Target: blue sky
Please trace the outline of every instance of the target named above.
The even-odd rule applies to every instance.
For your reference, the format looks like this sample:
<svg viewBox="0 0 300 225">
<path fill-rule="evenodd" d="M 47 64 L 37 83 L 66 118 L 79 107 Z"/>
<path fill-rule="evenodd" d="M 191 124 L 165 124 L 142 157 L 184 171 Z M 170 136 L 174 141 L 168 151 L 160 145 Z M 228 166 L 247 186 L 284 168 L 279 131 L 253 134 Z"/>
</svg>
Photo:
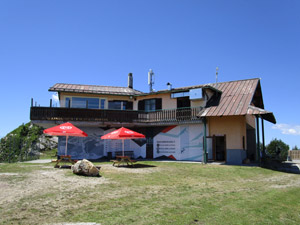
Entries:
<svg viewBox="0 0 300 225">
<path fill-rule="evenodd" d="M 127 73 L 132 72 L 134 77 L 134 88 L 143 91 L 148 91 L 147 80 L 147 72 L 151 67 L 156 75 L 154 88 L 158 90 L 166 88 L 166 83 L 170 81 L 176 87 L 215 82 L 215 68 L 219 66 L 219 82 L 261 77 L 262 90 L 266 109 L 275 113 L 277 125 L 265 123 L 266 142 L 269 143 L 272 138 L 281 139 L 292 147 L 297 144 L 300 148 L 299 86 L 300 76 L 299 72 L 300 52 L 300 0 L 199 0 L 195 1 L 161 0 L 121 0 L 117 1 L 111 0 L 0 0 L 0 67 L 1 85 L 0 92 L 3 102 L 0 113 L 1 123 L 0 138 L 21 124 L 28 122 L 31 98 L 42 106 L 48 106 L 52 93 L 48 92 L 48 88 L 58 82 L 81 84 L 93 84 L 115 86 L 127 86 Z"/>
</svg>

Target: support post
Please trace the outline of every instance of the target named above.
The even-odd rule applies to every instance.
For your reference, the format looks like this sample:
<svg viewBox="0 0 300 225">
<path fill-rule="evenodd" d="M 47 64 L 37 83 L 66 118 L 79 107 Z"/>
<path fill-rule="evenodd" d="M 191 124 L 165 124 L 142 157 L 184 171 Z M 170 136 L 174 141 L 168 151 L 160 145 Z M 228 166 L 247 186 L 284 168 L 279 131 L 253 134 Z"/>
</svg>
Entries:
<svg viewBox="0 0 300 225">
<path fill-rule="evenodd" d="M 259 118 L 260 117 L 256 116 L 256 124 L 257 140 L 257 153 L 256 160 L 260 165 L 260 142 L 259 127 Z"/>
<path fill-rule="evenodd" d="M 264 127 L 264 121 L 262 117 L 261 119 L 262 133 L 262 145 L 263 143 L 262 156 L 263 160 L 265 160 L 266 154 L 265 142 Z"/>
<path fill-rule="evenodd" d="M 208 160 L 207 157 L 207 142 L 206 138 L 207 140 L 206 133 L 206 118 L 203 118 L 204 128 L 204 138 L 203 142 L 204 148 L 204 155 L 203 159 L 205 164 L 206 164 Z"/>
</svg>

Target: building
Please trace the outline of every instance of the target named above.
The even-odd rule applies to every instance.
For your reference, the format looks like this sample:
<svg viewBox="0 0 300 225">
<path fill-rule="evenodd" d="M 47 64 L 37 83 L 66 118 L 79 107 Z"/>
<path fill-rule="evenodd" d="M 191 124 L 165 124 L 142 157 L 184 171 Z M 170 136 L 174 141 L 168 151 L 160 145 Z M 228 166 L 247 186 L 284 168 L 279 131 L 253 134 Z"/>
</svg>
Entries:
<svg viewBox="0 0 300 225">
<path fill-rule="evenodd" d="M 121 141 L 111 140 L 100 140 L 101 136 L 113 130 L 123 126 L 146 135 L 146 139 L 126 140 L 125 145 L 126 153 L 136 158 L 146 158 L 151 159 L 167 157 L 178 160 L 207 161 L 205 160 L 224 161 L 230 164 L 241 164 L 247 158 L 257 162 L 264 153 L 257 144 L 262 140 L 264 147 L 264 120 L 276 123 L 273 113 L 265 110 L 262 95 L 260 79 L 251 79 L 200 85 L 178 88 L 174 88 L 169 84 L 167 90 L 153 91 L 150 84 L 150 93 L 144 93 L 134 89 L 133 84 L 132 74 L 128 74 L 128 87 L 118 87 L 91 85 L 78 85 L 57 83 L 48 90 L 59 94 L 60 107 L 53 107 L 51 101 L 49 107 L 34 106 L 32 101 L 30 116 L 32 122 L 46 128 L 69 121 L 90 135 L 86 138 L 70 137 L 68 143 L 68 152 L 75 159 L 85 158 L 94 160 L 109 157 L 114 157 L 121 149 Z M 63 154 L 65 146 L 65 138 L 60 136 L 58 153 Z"/>
</svg>

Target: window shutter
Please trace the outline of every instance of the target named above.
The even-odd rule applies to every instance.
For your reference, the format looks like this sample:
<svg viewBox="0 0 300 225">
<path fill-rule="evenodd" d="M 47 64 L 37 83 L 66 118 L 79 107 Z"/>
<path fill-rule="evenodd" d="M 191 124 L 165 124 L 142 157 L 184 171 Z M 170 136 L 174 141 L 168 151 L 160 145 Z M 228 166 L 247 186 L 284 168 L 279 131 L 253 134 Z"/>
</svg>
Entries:
<svg viewBox="0 0 300 225">
<path fill-rule="evenodd" d="M 161 110 L 162 108 L 162 99 L 160 98 L 156 98 L 155 102 L 156 106 L 155 105 L 156 110 Z"/>
<path fill-rule="evenodd" d="M 138 110 L 144 111 L 145 109 L 145 101 L 144 100 L 140 100 L 138 103 Z"/>
</svg>

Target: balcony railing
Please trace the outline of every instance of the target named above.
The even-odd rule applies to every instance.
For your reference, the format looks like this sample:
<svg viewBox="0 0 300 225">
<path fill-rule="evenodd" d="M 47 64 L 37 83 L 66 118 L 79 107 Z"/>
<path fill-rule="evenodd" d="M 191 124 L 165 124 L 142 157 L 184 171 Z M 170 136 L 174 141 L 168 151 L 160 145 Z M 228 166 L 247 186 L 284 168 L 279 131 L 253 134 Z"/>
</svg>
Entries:
<svg viewBox="0 0 300 225">
<path fill-rule="evenodd" d="M 33 120 L 65 121 L 89 121 L 102 122 L 139 123 L 158 123 L 198 121 L 201 119 L 197 117 L 202 107 L 185 108 L 161 110 L 150 112 L 130 110 L 120 110 L 98 109 L 69 108 L 51 107 L 42 107 L 32 106 L 30 112 L 30 119 Z"/>
</svg>

